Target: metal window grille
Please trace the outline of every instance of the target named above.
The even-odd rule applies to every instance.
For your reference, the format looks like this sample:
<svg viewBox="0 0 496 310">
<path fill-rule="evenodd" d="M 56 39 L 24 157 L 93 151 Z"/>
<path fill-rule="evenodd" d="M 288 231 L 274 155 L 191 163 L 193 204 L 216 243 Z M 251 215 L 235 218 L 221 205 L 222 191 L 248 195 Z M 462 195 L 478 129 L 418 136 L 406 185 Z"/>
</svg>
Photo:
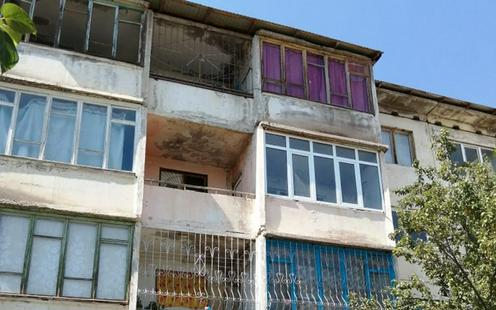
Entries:
<svg viewBox="0 0 496 310">
<path fill-rule="evenodd" d="M 384 299 L 390 298 L 387 290 L 395 276 L 393 266 L 392 256 L 389 252 L 355 249 L 315 244 L 303 242 L 269 239 L 267 243 L 268 295 L 270 309 L 347 309 L 350 294 L 355 294 L 363 297 L 374 298 L 378 303 L 378 309 L 382 308 Z"/>
<path fill-rule="evenodd" d="M 142 232 L 140 255 L 139 296 L 142 306 L 153 308 L 182 307 L 196 309 L 202 309 L 206 307 L 213 309 L 253 309 L 255 301 L 254 291 L 255 249 L 253 240 L 218 235 L 149 229 L 144 228 Z"/>
<path fill-rule="evenodd" d="M 211 87 L 246 93 L 251 93 L 250 40 L 193 26 L 185 25 L 159 18 L 156 18 L 152 43 L 151 64 L 151 74 L 155 76 L 201 84 Z"/>
</svg>

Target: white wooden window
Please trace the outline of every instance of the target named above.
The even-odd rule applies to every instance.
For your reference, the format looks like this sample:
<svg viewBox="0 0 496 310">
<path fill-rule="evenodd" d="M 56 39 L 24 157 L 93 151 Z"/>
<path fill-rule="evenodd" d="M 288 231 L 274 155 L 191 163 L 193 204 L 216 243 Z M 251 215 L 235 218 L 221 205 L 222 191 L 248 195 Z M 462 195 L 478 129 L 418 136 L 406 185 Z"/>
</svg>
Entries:
<svg viewBox="0 0 496 310">
<path fill-rule="evenodd" d="M 137 113 L 135 109 L 107 104 L 87 103 L 87 101 L 67 99 L 56 96 L 17 91 L 0 88 L 0 154 L 11 155 L 30 158 L 109 169 L 129 171 L 133 170 L 134 157 L 136 141 Z"/>
<path fill-rule="evenodd" d="M 359 207 L 382 210 L 382 188 L 377 153 L 367 150 L 363 150 L 292 137 L 267 132 L 265 136 L 266 168 L 266 192 L 271 195 L 286 196 L 292 199 L 307 201 L 317 201 L 351 207 Z"/>
</svg>

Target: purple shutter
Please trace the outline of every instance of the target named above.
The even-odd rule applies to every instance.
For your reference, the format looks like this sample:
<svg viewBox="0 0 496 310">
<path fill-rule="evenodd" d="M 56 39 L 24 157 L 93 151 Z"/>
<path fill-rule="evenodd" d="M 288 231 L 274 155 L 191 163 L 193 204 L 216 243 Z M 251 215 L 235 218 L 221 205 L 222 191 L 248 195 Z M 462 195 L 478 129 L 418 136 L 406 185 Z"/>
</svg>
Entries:
<svg viewBox="0 0 496 310">
<path fill-rule="evenodd" d="M 307 75 L 308 81 L 309 99 L 315 101 L 326 103 L 327 99 L 326 99 L 325 76 L 324 64 L 324 60 L 323 56 L 307 53 Z"/>
<path fill-rule="evenodd" d="M 286 84 L 286 93 L 291 96 L 302 98 L 305 96 L 304 89 L 303 63 L 302 52 L 297 50 L 289 49 L 285 49 L 285 62 Z"/>
<path fill-rule="evenodd" d="M 331 97 L 331 104 L 336 106 L 347 107 L 348 105 L 348 95 L 346 79 L 346 73 L 345 64 L 341 62 L 334 60 L 330 60 L 329 65 L 329 74 Z"/>
<path fill-rule="evenodd" d="M 365 112 L 369 112 L 369 101 L 367 89 L 367 78 L 363 76 L 351 75 L 350 76 L 351 91 L 352 99 L 352 103 L 353 109 Z"/>
<path fill-rule="evenodd" d="M 282 87 L 281 76 L 281 65 L 280 48 L 279 46 L 267 43 L 263 43 L 263 79 L 264 77 L 263 90 L 266 91 L 276 93 L 282 93 L 281 85 Z"/>
</svg>

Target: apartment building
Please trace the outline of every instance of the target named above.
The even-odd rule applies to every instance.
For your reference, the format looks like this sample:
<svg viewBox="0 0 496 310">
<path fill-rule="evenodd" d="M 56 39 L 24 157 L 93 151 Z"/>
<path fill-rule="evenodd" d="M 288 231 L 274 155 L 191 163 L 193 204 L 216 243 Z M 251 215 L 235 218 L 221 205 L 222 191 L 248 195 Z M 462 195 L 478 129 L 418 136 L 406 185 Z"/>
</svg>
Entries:
<svg viewBox="0 0 496 310">
<path fill-rule="evenodd" d="M 27 37 L 19 47 L 21 62 L 0 79 L 0 309 L 345 309 L 351 293 L 376 298 L 379 304 L 387 295 L 383 291 L 396 278 L 413 271 L 392 258 L 393 241 L 387 236 L 394 230 L 393 211 L 397 199 L 390 191 L 413 180 L 412 159 L 434 163 L 429 143 L 440 126 L 452 127 L 460 148 L 461 160 L 469 160 L 474 145 L 479 158 L 496 146 L 494 110 L 382 82 L 374 83 L 373 66 L 382 52 L 303 31 L 179 0 L 149 1 L 67 0 L 63 1 L 19 0 L 38 26 L 38 36 Z"/>
</svg>

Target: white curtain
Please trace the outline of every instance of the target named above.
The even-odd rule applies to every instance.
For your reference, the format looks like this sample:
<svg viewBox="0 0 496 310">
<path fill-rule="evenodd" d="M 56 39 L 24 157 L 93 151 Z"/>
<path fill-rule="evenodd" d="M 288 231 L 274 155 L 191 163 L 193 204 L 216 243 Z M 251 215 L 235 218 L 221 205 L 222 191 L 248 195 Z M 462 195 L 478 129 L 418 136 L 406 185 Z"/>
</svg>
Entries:
<svg viewBox="0 0 496 310">
<path fill-rule="evenodd" d="M 13 151 L 14 155 L 37 158 L 39 154 L 44 120 L 45 112 L 46 98 L 44 97 L 26 94 L 22 94 L 21 101 L 20 101 L 15 133 L 15 139 Z"/>
<path fill-rule="evenodd" d="M 124 146 L 125 138 L 125 129 L 126 125 L 118 124 L 112 124 L 111 131 L 111 138 L 109 156 L 109 169 L 116 169 L 121 170 L 123 165 Z"/>
<path fill-rule="evenodd" d="M 91 294 L 93 273 L 93 262 L 95 250 L 96 235 L 97 231 L 96 226 L 91 224 L 72 223 L 69 225 L 68 238 L 68 243 L 66 251 L 65 271 L 64 278 L 75 278 L 84 279 L 86 280 L 65 279 L 63 287 L 63 296 L 90 298 Z"/>
<path fill-rule="evenodd" d="M 71 161 L 73 150 L 73 145 L 76 114 L 77 106 L 75 102 L 61 101 L 54 99 L 52 105 L 49 124 L 47 142 L 45 150 L 45 159 L 50 160 L 68 163 Z"/>
<path fill-rule="evenodd" d="M 19 273 L 17 274 L 0 274 L 0 292 L 16 293 L 20 293 L 21 275 L 23 269 L 25 252 L 30 222 L 29 218 L 25 217 L 0 215 L 0 271 L 5 272 Z"/>
<path fill-rule="evenodd" d="M 12 113 L 13 108 L 9 106 L 0 105 L 0 154 L 4 154 L 6 148 L 8 131 L 10 126 Z M 0 100 L 2 100 L 1 96 L 2 96 L 0 93 Z"/>
<path fill-rule="evenodd" d="M 88 104 L 84 104 L 80 134 L 78 157 L 78 164 L 79 164 L 97 167 L 102 167 L 105 141 L 105 137 L 107 113 L 107 107 Z"/>
<path fill-rule="evenodd" d="M 97 298 L 122 300 L 125 299 L 125 295 L 126 273 L 128 266 L 127 262 L 128 250 L 126 245 L 110 244 L 102 244 L 100 248 L 100 258 L 99 265 L 98 282 L 96 296 Z"/>
</svg>

